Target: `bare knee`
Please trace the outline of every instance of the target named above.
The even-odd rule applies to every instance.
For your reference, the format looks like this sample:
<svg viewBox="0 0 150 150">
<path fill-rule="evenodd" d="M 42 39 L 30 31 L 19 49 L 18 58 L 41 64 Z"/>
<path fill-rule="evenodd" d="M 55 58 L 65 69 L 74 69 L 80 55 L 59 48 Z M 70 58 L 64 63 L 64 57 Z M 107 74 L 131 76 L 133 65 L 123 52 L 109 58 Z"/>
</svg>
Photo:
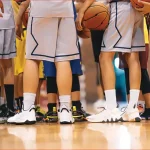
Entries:
<svg viewBox="0 0 150 150">
<path fill-rule="evenodd" d="M 103 67 L 104 65 L 110 63 L 108 64 L 112 63 L 113 59 L 115 54 L 111 52 L 106 53 L 108 52 L 102 52 L 99 57 L 100 62 L 100 66 Z"/>
<path fill-rule="evenodd" d="M 134 52 L 134 53 L 125 54 L 125 58 L 127 63 L 129 67 L 132 65 L 140 65 L 139 57 L 139 53 L 138 52 Z"/>
</svg>

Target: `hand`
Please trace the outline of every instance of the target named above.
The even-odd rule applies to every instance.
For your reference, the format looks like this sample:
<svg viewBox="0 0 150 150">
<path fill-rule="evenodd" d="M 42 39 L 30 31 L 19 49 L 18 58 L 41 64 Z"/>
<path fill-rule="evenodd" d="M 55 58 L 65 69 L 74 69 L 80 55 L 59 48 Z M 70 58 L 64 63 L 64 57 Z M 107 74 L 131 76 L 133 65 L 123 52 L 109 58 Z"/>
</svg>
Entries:
<svg viewBox="0 0 150 150">
<path fill-rule="evenodd" d="M 21 39 L 22 35 L 24 38 L 24 35 L 22 25 L 16 25 L 16 37 L 20 40 L 22 41 L 22 37 Z"/>
<path fill-rule="evenodd" d="M 0 18 L 3 17 L 3 16 L 0 12 Z"/>
<path fill-rule="evenodd" d="M 84 16 L 84 13 L 80 13 L 79 11 L 77 18 L 76 19 L 76 27 L 78 31 L 82 31 L 83 29 L 82 25 L 82 21 Z"/>
<path fill-rule="evenodd" d="M 140 13 L 144 15 L 150 13 L 150 3 L 142 1 L 139 2 L 142 4 L 144 4 L 144 7 L 140 8 L 135 8 L 136 10 L 140 12 Z"/>
</svg>

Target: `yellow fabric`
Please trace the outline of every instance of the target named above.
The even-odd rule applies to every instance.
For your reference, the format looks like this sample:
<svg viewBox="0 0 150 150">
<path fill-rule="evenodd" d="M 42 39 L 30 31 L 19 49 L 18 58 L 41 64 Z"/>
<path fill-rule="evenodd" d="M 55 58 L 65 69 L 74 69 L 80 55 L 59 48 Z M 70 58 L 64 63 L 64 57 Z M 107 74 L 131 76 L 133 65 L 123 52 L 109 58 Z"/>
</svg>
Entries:
<svg viewBox="0 0 150 150">
<path fill-rule="evenodd" d="M 39 78 L 42 79 L 44 78 L 44 70 L 43 61 L 41 61 L 39 67 Z"/>
<path fill-rule="evenodd" d="M 22 41 L 21 41 L 16 38 L 16 44 L 17 52 L 17 56 L 14 60 L 14 73 L 16 76 L 19 75 L 19 74 L 24 72 L 25 60 L 25 52 L 26 46 L 25 48 L 26 42 L 26 31 L 24 31 L 24 37 L 22 37 Z M 19 5 L 13 0 L 12 0 L 12 4 L 14 11 L 15 17 L 15 19 L 17 15 L 19 10 Z M 39 67 L 39 78 L 44 78 L 44 72 L 43 74 L 44 70 L 43 70 L 44 68 L 42 60 Z"/>
<path fill-rule="evenodd" d="M 17 56 L 14 60 L 14 73 L 16 76 L 19 75 L 19 74 L 24 72 L 25 58 L 25 52 L 26 36 L 26 31 L 24 31 L 24 37 L 22 37 L 22 41 L 21 41 L 16 38 L 16 42 Z M 13 0 L 12 0 L 12 4 L 14 12 L 14 13 L 15 19 L 17 15 L 19 10 L 19 5 Z"/>
<path fill-rule="evenodd" d="M 148 31 L 146 23 L 146 19 L 144 17 L 144 32 L 145 40 L 145 44 L 149 44 Z"/>
</svg>

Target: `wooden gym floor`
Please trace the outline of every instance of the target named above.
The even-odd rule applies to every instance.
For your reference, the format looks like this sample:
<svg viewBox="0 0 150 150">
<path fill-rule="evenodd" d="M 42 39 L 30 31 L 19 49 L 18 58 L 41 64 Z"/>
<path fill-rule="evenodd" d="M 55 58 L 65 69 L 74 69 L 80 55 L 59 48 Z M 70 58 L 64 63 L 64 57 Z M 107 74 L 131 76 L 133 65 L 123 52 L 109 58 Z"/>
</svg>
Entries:
<svg viewBox="0 0 150 150">
<path fill-rule="evenodd" d="M 86 123 L 88 122 L 80 123 L 76 123 L 72 125 L 64 125 L 54 124 L 38 123 L 34 125 L 23 126 L 9 125 L 0 125 L 0 150 L 5 149 L 13 149 L 11 150 L 18 149 L 18 150 L 25 149 L 42 149 L 40 150 L 47 149 L 57 150 L 61 149 L 65 150 L 76 149 L 74 150 L 85 149 L 83 150 L 89 149 L 93 150 L 94 149 L 150 149 L 150 121 L 143 121 L 140 123 L 102 123 L 104 124 L 96 123 Z"/>
</svg>

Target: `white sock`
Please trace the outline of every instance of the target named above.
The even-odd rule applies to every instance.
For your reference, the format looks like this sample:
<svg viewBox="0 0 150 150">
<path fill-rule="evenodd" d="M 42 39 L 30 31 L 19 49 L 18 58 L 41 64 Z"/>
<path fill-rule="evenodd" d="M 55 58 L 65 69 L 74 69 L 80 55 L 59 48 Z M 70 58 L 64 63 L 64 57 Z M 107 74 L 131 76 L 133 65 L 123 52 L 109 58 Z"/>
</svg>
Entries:
<svg viewBox="0 0 150 150">
<path fill-rule="evenodd" d="M 34 105 L 35 102 L 36 94 L 32 93 L 25 93 L 23 94 L 24 98 L 24 102 L 23 100 L 24 108 L 24 110 L 26 110 L 30 109 L 31 105 Z"/>
<path fill-rule="evenodd" d="M 64 104 L 67 108 L 71 108 L 71 96 L 69 95 L 62 95 L 64 96 L 59 96 L 60 106 L 60 110 L 63 106 Z"/>
<path fill-rule="evenodd" d="M 137 108 L 137 105 L 139 97 L 140 90 L 133 89 L 131 90 L 130 91 L 130 100 L 128 105 L 128 109 L 132 109 L 136 106 Z"/>
<path fill-rule="evenodd" d="M 110 90 L 105 90 L 106 102 L 106 106 L 107 108 L 112 110 L 113 109 L 117 107 L 116 94 L 116 90 L 114 89 Z"/>
</svg>

